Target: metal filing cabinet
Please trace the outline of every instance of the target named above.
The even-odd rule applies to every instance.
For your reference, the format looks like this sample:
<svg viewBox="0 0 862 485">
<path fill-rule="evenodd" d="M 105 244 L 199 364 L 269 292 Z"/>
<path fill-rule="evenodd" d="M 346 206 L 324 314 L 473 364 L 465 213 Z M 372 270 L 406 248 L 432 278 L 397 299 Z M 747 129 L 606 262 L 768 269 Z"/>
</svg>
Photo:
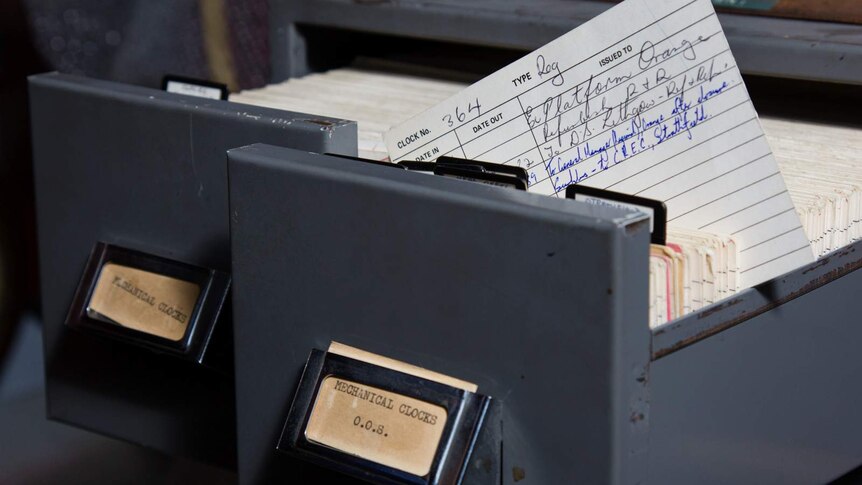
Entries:
<svg viewBox="0 0 862 485">
<path fill-rule="evenodd" d="M 862 397 L 853 380 L 862 365 L 853 348 L 860 335 L 855 297 L 862 288 L 858 242 L 819 261 L 649 332 L 646 320 L 646 236 L 638 223 L 608 212 L 598 215 L 571 201 L 545 202 L 527 194 L 506 194 L 453 181 L 422 180 L 432 188 L 419 190 L 415 174 L 384 173 L 373 167 L 314 157 L 320 173 L 309 173 L 312 155 L 257 146 L 232 153 L 232 203 L 244 215 L 233 222 L 237 421 L 234 435 L 233 382 L 206 376 L 195 367 L 173 365 L 150 352 L 71 332 L 60 325 L 94 239 L 100 238 L 227 271 L 229 266 L 226 169 L 217 170 L 218 199 L 180 218 L 164 207 L 147 216 L 146 225 L 132 225 L 125 212 L 106 213 L 102 168 L 139 152 L 151 156 L 144 166 L 153 168 L 158 142 L 192 126 L 184 120 L 206 103 L 211 134 L 193 145 L 200 160 L 252 142 L 283 143 L 282 130 L 264 123 L 284 117 L 267 110 L 180 98 L 160 92 L 81 81 L 69 91 L 87 96 L 33 97 L 34 129 L 50 416 L 167 451 L 226 464 L 237 450 L 241 483 L 273 483 L 286 478 L 322 479 L 328 472 L 274 451 L 306 353 L 336 338 L 477 382 L 502 403 L 504 438 L 500 474 L 503 483 L 729 483 L 806 483 L 826 481 L 862 464 L 862 425 L 856 424 L 854 404 Z M 468 72 L 486 75 L 527 50 L 539 47 L 612 6 L 600 1 L 502 2 L 416 1 L 272 0 L 270 10 L 273 81 L 343 65 L 358 56 L 411 57 L 415 52 L 444 66 L 466 48 L 482 49 L 484 61 L 469 60 Z M 743 73 L 847 83 L 862 80 L 862 26 L 725 14 L 718 15 Z M 395 232 L 363 230 L 361 219 L 344 221 L 337 204 L 393 200 L 431 216 L 439 210 L 437 232 L 399 226 Z M 537 308 L 554 325 L 523 326 L 529 319 L 513 295 L 530 262 L 553 271 L 554 286 L 542 275 L 526 275 L 556 292 L 601 280 L 601 288 L 588 288 L 565 309 Z M 468 231 L 483 227 L 482 237 L 514 225 L 523 230 L 506 236 L 554 248 L 525 256 L 514 248 L 478 247 L 482 239 Z M 369 260 L 345 260 L 337 271 L 346 281 L 316 271 L 299 256 L 329 255 L 352 247 Z M 96 123 L 73 115 L 93 103 L 100 91 L 108 104 L 134 100 L 119 117 Z M 435 246 L 452 248 L 455 240 L 468 244 L 469 250 L 437 269 L 417 256 L 438 257 Z M 162 230 L 166 218 L 177 224 L 216 218 L 201 234 L 193 222 L 182 239 Z M 542 233 L 539 222 L 548 208 L 569 215 L 554 223 L 561 234 Z M 475 278 L 447 288 L 455 263 L 467 264 Z M 338 192 L 309 193 L 298 180 L 341 184 Z M 376 204 L 368 211 L 381 226 L 390 210 L 402 213 L 399 205 Z M 333 279 L 347 297 L 339 306 L 324 306 Z M 292 145 L 316 151 L 355 151 L 355 133 L 349 146 Z M 191 138 L 183 136 L 170 153 L 187 154 Z M 582 265 L 571 254 L 602 254 Z M 296 295 L 315 306 L 299 307 L 287 296 Z M 134 113 L 146 106 L 155 111 L 142 120 Z M 105 152 L 95 152 L 92 138 L 106 142 Z M 190 188 L 181 192 L 183 200 L 198 200 Z M 77 129 L 62 143 L 54 134 Z M 561 237 L 569 231 L 584 236 L 576 241 Z M 135 187 L 107 187 L 120 195 Z M 400 252 L 400 241 L 420 252 Z M 129 162 L 122 173 L 140 175 Z M 295 233 L 286 221 L 303 222 Z M 89 168 L 74 174 L 72 163 Z M 301 201 L 308 212 L 292 210 Z"/>
<path fill-rule="evenodd" d="M 853 378 L 862 368 L 853 348 L 860 335 L 852 302 L 860 286 L 858 242 L 826 258 L 649 332 L 645 321 L 646 239 L 632 222 L 587 212 L 588 206 L 457 181 L 431 180 L 409 173 L 262 146 L 230 151 L 235 321 L 243 323 L 235 338 L 238 402 L 239 471 L 241 483 L 277 483 L 295 474 L 311 478 L 327 472 L 278 453 L 271 445 L 278 439 L 307 351 L 340 340 L 478 382 L 480 389 L 500 399 L 503 410 L 502 483 L 568 483 L 576 476 L 588 483 L 812 483 L 830 481 L 858 465 L 862 450 L 862 429 L 852 420 L 859 397 Z M 575 234 L 564 233 L 533 209 L 565 211 Z M 524 287 L 541 288 L 524 298 Z M 498 198 L 513 206 L 503 211 Z"/>
<path fill-rule="evenodd" d="M 648 394 L 649 330 L 641 321 L 647 310 L 647 279 L 627 276 L 647 273 L 649 229 L 645 215 L 496 187 L 257 144 L 229 152 L 236 369 L 240 483 L 318 482 L 326 469 L 309 465 L 274 449 L 311 348 L 324 349 L 334 340 L 477 383 L 480 391 L 502 402 L 502 445 L 474 458 L 501 464 L 488 469 L 484 483 L 510 483 L 522 473 L 528 483 L 570 483 L 573 476 L 585 483 L 633 482 L 646 474 Z M 522 298 L 525 287 L 536 289 L 530 298 Z"/>
<path fill-rule="evenodd" d="M 350 233 L 341 225 L 317 228 L 338 241 L 341 250 L 362 248 L 363 257 L 380 263 L 387 271 L 366 268 L 363 261 L 350 262 L 369 285 L 388 296 L 359 290 L 363 298 L 341 299 L 337 308 L 297 306 L 286 297 L 297 290 L 304 301 L 321 302 L 328 296 L 322 275 L 292 259 L 265 270 L 264 257 L 291 251 L 323 257 L 305 229 L 285 235 L 283 241 L 253 242 L 249 234 L 263 230 L 280 235 L 288 221 L 311 223 L 311 216 L 290 212 L 285 201 L 265 201 L 266 194 L 238 194 L 232 202 L 244 214 L 267 208 L 276 212 L 260 219 L 233 221 L 234 245 L 238 275 L 237 318 L 253 320 L 261 332 L 277 332 L 280 344 L 247 333 L 237 338 L 239 467 L 241 483 L 273 483 L 291 468 L 313 476 L 313 468 L 294 464 L 273 450 L 305 352 L 334 338 L 351 338 L 373 349 L 473 379 L 502 401 L 504 441 L 502 483 L 689 483 L 812 483 L 829 481 L 862 464 L 862 425 L 855 424 L 855 405 L 862 397 L 854 379 L 862 369 L 854 344 L 862 335 L 854 296 L 862 289 L 860 242 L 849 245 L 816 262 L 650 331 L 648 339 L 561 348 L 561 341 L 590 340 L 583 314 L 596 302 L 571 289 L 591 280 L 617 275 L 607 284 L 615 308 L 626 315 L 617 338 L 646 330 L 645 292 L 623 290 L 646 281 L 646 265 L 627 266 L 626 272 L 602 256 L 597 267 L 565 263 L 571 305 L 559 317 L 559 324 L 523 328 L 528 318 L 514 311 L 507 315 L 494 306 L 523 294 L 492 291 L 528 275 L 489 265 L 465 275 L 462 264 L 493 257 L 472 246 L 467 260 L 447 273 L 462 294 L 436 280 L 418 254 L 401 254 L 400 247 L 423 247 L 419 236 L 374 229 Z M 271 6 L 274 81 L 345 64 L 354 56 L 378 55 L 405 58 L 420 50 L 425 58 L 454 58 L 463 47 L 489 48 L 488 52 L 512 52 L 474 70 L 487 74 L 525 50 L 536 48 L 610 7 L 608 2 L 589 1 L 553 2 L 353 2 L 344 0 L 274 1 Z M 741 69 L 745 74 L 846 83 L 862 81 L 862 26 L 720 13 L 719 17 Z M 284 184 L 294 184 L 296 167 L 311 162 L 289 151 L 251 148 L 232 153 L 231 174 L 243 185 L 283 170 Z M 454 221 L 442 227 L 419 217 L 425 236 L 448 248 L 467 217 L 441 194 L 438 208 Z M 438 298 L 434 304 L 390 280 L 405 265 L 424 277 L 409 281 Z M 373 196 L 352 186 L 334 196 L 345 204 L 391 196 L 382 182 Z M 600 244 L 586 237 L 567 249 L 580 254 L 605 254 Z M 273 279 L 278 271 L 292 274 L 309 286 L 297 289 L 297 281 Z M 450 335 L 457 331 L 459 337 L 440 345 L 425 332 Z M 370 211 L 369 228 L 381 227 L 375 211 L 392 204 L 380 204 Z M 636 238 L 621 245 L 645 253 L 645 243 Z M 459 301 L 452 312 L 441 315 L 440 301 Z M 519 226 L 525 221 L 513 214 L 498 224 Z M 536 256 L 504 247 L 502 253 L 515 258 Z M 418 189 L 408 204 L 430 203 Z M 333 199 L 326 198 L 321 212 L 334 215 Z M 367 166 L 368 175 L 409 178 L 404 174 L 383 174 Z M 581 421 L 603 422 L 611 424 L 602 431 Z M 589 314 L 597 322 L 609 325 L 612 317 Z M 562 283 L 543 281 L 553 295 Z M 267 287 L 255 278 L 272 274 Z M 290 161 L 277 171 L 272 160 Z M 627 373 L 610 363 L 627 362 Z M 516 346 L 505 339 L 520 332 Z M 622 394 L 604 394 L 615 385 Z M 408 315 L 405 301 L 418 311 Z M 588 224 L 573 215 L 573 225 Z M 393 309 L 398 319 L 379 308 Z M 650 358 L 638 364 L 642 352 Z M 475 323 L 486 315 L 491 322 Z"/>
</svg>

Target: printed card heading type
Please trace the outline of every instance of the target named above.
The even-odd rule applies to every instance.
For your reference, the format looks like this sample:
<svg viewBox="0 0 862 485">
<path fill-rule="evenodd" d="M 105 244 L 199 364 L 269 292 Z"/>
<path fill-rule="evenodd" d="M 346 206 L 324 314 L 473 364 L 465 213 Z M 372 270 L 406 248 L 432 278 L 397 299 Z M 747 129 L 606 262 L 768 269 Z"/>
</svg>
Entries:
<svg viewBox="0 0 862 485">
<path fill-rule="evenodd" d="M 739 280 L 743 286 L 753 286 L 811 261 L 814 257 L 710 0 L 627 0 L 574 30 L 462 91 L 458 94 L 388 132 L 384 138 L 392 160 L 432 160 L 445 155 L 523 166 L 529 173 L 530 191 L 562 197 L 568 185 L 581 184 L 664 201 L 668 208 L 668 225 L 730 235 L 740 246 Z"/>
</svg>

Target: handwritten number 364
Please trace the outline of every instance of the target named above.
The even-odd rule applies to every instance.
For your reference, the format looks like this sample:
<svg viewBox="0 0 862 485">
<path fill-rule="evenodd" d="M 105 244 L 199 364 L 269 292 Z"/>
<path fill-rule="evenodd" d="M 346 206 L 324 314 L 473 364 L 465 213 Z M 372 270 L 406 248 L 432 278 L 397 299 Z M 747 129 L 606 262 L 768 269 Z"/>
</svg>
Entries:
<svg viewBox="0 0 862 485">
<path fill-rule="evenodd" d="M 467 110 L 463 113 L 460 109 L 460 106 L 455 108 L 454 119 L 459 123 L 464 122 L 470 112 L 474 111 L 476 112 L 475 116 L 481 116 L 481 107 L 477 97 L 474 102 L 470 102 L 467 106 Z M 453 118 L 453 114 L 447 114 L 443 116 L 442 120 L 447 123 L 448 128 L 454 126 Z"/>
</svg>

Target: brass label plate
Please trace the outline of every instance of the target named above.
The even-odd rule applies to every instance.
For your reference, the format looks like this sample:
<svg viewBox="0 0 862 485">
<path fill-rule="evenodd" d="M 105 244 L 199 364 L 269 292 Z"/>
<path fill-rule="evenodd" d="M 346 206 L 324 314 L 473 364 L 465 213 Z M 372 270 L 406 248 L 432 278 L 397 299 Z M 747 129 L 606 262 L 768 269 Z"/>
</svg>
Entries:
<svg viewBox="0 0 862 485">
<path fill-rule="evenodd" d="M 447 415 L 445 408 L 416 399 L 333 376 L 327 376 L 321 383 L 305 432 L 306 439 L 322 445 L 421 477 L 429 473 L 446 423 Z"/>
<path fill-rule="evenodd" d="M 92 313 L 102 315 L 119 325 L 174 341 L 182 340 L 200 293 L 199 285 L 186 281 L 138 269 L 107 262 L 102 268 L 87 308 L 87 312 L 92 318 Z"/>
</svg>

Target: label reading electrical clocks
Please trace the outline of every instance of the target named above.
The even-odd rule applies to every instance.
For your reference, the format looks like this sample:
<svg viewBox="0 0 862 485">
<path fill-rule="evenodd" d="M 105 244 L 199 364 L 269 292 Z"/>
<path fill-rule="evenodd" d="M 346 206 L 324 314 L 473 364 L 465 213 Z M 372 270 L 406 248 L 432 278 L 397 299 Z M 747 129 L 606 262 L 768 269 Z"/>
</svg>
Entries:
<svg viewBox="0 0 862 485">
<path fill-rule="evenodd" d="M 178 342 L 185 334 L 201 290 L 197 284 L 151 272 L 107 262 L 101 269 L 98 279 L 87 307 L 87 313 L 92 318 L 107 319 L 116 324 L 153 335 Z"/>
</svg>

